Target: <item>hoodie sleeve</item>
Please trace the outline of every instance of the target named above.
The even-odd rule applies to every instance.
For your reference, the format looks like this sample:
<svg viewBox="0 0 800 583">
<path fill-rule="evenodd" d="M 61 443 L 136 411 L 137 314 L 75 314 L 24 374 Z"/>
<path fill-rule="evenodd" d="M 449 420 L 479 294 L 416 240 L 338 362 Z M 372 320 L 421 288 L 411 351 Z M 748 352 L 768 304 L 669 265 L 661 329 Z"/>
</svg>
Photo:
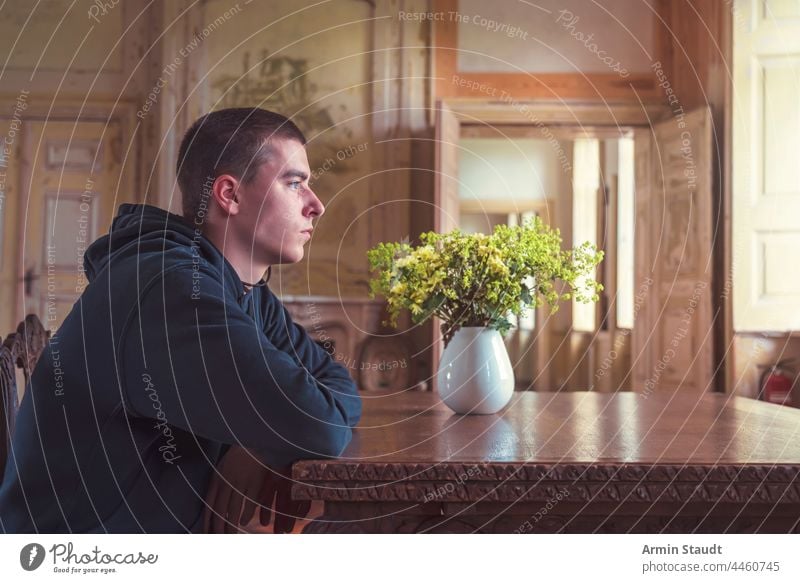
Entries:
<svg viewBox="0 0 800 583">
<path fill-rule="evenodd" d="M 298 343 L 310 367 L 274 345 L 233 297 L 226 297 L 218 276 L 202 267 L 187 265 L 171 268 L 142 293 L 137 322 L 131 322 L 120 357 L 124 365 L 124 395 L 130 413 L 155 419 L 213 441 L 244 446 L 260 453 L 266 463 L 284 467 L 298 460 L 339 456 L 352 437 L 351 427 L 360 413 L 360 400 L 352 382 L 327 373 L 324 364 L 311 353 L 302 338 Z M 320 379 L 314 377 L 313 371 L 323 372 Z"/>
<path fill-rule="evenodd" d="M 350 427 L 355 427 L 361 416 L 361 400 L 357 393 L 356 386 L 347 369 L 332 359 L 329 353 L 313 340 L 303 327 L 293 321 L 288 311 L 270 289 L 264 289 L 264 301 L 266 305 L 264 331 L 267 337 L 275 347 L 291 355 L 296 362 L 310 372 L 314 378 L 336 392 L 339 398 L 337 403 L 342 409 L 342 414 Z"/>
</svg>

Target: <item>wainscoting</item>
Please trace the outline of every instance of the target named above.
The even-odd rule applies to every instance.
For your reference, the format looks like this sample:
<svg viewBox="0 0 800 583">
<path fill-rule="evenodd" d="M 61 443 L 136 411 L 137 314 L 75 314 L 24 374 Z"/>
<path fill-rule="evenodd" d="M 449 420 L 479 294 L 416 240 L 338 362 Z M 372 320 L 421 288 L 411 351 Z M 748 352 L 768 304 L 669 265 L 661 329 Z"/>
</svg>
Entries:
<svg viewBox="0 0 800 583">
<path fill-rule="evenodd" d="M 285 296 L 281 299 L 294 321 L 304 327 L 314 340 L 329 352 L 335 361 L 346 367 L 362 391 L 400 391 L 408 389 L 425 389 L 427 384 L 414 382 L 418 377 L 408 341 L 403 332 L 382 326 L 381 322 L 387 317 L 384 308 L 385 303 L 379 300 L 337 298 L 317 296 Z"/>
</svg>

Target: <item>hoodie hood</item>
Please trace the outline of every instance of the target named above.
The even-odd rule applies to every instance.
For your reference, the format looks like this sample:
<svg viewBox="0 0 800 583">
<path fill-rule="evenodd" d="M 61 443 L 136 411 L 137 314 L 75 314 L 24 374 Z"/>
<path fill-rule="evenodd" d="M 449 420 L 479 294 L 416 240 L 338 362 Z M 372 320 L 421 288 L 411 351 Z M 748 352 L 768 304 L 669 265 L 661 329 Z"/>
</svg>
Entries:
<svg viewBox="0 0 800 583">
<path fill-rule="evenodd" d="M 117 216 L 113 219 L 110 232 L 90 244 L 84 256 L 84 267 L 87 279 L 90 283 L 112 262 L 134 254 L 142 260 L 153 254 L 166 259 L 167 255 L 191 261 L 200 257 L 222 274 L 225 282 L 230 284 L 236 298 L 240 295 L 242 287 L 241 281 L 233 268 L 212 242 L 202 235 L 199 226 L 192 225 L 180 216 L 151 205 L 126 203 L 119 206 Z"/>
</svg>

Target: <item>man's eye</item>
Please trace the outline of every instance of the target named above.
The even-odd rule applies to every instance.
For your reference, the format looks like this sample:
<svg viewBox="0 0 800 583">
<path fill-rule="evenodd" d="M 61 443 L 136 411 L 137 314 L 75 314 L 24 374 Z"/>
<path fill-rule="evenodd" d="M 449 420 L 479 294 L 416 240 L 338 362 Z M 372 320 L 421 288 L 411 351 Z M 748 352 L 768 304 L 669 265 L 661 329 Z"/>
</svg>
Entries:
<svg viewBox="0 0 800 583">
<path fill-rule="evenodd" d="M 302 185 L 302 182 L 298 181 L 293 181 L 289 183 L 290 188 L 297 189 Z"/>
</svg>

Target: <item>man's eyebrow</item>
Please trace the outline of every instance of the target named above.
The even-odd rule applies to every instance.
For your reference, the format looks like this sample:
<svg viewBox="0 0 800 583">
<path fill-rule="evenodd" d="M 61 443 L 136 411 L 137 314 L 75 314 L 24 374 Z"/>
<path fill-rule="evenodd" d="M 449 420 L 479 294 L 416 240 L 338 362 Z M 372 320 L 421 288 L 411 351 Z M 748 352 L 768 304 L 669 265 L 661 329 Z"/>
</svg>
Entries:
<svg viewBox="0 0 800 583">
<path fill-rule="evenodd" d="M 309 175 L 302 171 L 294 169 L 289 169 L 280 175 L 279 179 L 284 179 L 288 178 L 295 177 L 299 178 L 304 181 L 308 179 Z"/>
</svg>

